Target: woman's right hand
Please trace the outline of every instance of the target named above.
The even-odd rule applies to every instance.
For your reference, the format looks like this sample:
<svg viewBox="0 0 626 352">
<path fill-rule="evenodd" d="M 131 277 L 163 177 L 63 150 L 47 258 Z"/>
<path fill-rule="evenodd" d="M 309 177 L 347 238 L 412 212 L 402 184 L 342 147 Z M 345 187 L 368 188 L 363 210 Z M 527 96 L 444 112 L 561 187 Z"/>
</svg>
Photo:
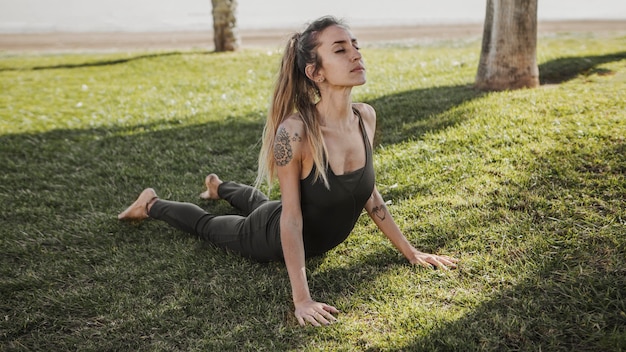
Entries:
<svg viewBox="0 0 626 352">
<path fill-rule="evenodd" d="M 338 320 L 332 315 L 340 312 L 335 307 L 322 303 L 311 300 L 306 301 L 295 304 L 295 314 L 299 324 L 304 327 L 307 322 L 314 326 L 318 327 L 324 325 L 330 325 Z"/>
</svg>

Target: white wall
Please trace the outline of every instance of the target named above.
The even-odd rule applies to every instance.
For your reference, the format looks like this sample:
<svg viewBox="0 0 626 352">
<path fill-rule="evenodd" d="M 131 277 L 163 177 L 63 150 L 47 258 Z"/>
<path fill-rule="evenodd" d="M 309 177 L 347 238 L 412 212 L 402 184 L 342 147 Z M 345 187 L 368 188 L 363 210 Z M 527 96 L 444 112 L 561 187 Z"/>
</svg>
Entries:
<svg viewBox="0 0 626 352">
<path fill-rule="evenodd" d="M 0 33 L 66 31 L 153 31 L 208 30 L 212 29 L 211 0 L 0 0 Z M 372 25 L 466 22 L 483 22 L 486 0 L 317 0 L 313 1 L 293 0 L 239 0 L 239 26 L 244 29 L 293 27 L 298 28 L 307 21 L 326 14 L 332 14 L 346 19 L 351 26 Z M 626 19 L 626 0 L 539 0 L 539 19 Z"/>
</svg>

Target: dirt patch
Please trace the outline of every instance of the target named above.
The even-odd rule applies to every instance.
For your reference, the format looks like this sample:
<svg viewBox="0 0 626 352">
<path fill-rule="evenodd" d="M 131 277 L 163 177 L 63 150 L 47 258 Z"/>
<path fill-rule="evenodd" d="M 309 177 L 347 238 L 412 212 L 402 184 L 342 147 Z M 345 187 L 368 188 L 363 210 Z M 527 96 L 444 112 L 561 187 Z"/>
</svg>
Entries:
<svg viewBox="0 0 626 352">
<path fill-rule="evenodd" d="M 141 33 L 127 32 L 89 33 L 81 32 L 73 33 L 65 32 L 0 34 L 0 51 L 9 52 L 68 52 L 160 50 L 187 50 L 196 49 L 213 50 L 213 32 L 157 32 Z M 471 24 L 394 26 L 376 27 L 353 27 L 352 30 L 363 44 L 392 41 L 427 41 L 469 38 L 481 38 L 483 26 L 480 22 Z M 590 32 L 596 34 L 626 33 L 626 20 L 617 20 L 613 21 L 561 21 L 539 22 L 538 27 L 539 34 L 566 32 Z M 257 47 L 282 48 L 288 37 L 298 29 L 283 28 L 277 29 L 241 30 L 242 47 Z"/>
</svg>

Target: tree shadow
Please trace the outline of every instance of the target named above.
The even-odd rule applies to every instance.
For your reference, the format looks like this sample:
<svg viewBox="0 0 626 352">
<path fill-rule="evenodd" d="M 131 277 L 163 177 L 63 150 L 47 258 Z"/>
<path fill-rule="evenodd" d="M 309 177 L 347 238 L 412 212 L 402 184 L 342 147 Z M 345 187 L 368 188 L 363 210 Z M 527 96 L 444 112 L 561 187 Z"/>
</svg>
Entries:
<svg viewBox="0 0 626 352">
<path fill-rule="evenodd" d="M 511 287 L 502 290 L 457 320 L 439 324 L 434 331 L 397 350 L 418 351 L 464 351 L 468 350 L 507 351 L 543 350 L 550 351 L 574 351 L 626 350 L 626 249 L 623 240 L 625 188 L 614 189 L 601 181 L 610 176 L 623 181 L 626 170 L 626 142 L 616 139 L 601 150 L 590 152 L 573 148 L 568 150 L 548 152 L 538 156 L 532 164 L 534 170 L 526 182 L 507 191 L 513 198 L 506 202 L 494 202 L 488 212 L 497 214 L 500 208 L 505 208 L 507 212 L 515 211 L 519 216 L 507 217 L 508 230 L 503 230 L 506 236 L 515 237 L 519 228 L 527 228 L 529 233 L 544 234 L 544 240 L 538 241 L 531 237 L 512 248 L 500 261 L 515 268 L 532 268 L 527 276 Z M 460 268 L 464 276 L 471 280 L 473 268 Z M 579 175 L 587 181 L 581 185 L 573 175 Z M 598 220 L 593 223 L 588 222 L 590 218 Z M 579 204 L 584 199 L 589 205 Z M 482 223 L 489 224 L 490 220 L 486 219 Z"/>
<path fill-rule="evenodd" d="M 427 133 L 434 132 L 456 125 L 472 117 L 472 116 L 449 113 L 454 108 L 467 102 L 481 97 L 489 93 L 472 88 L 472 84 L 467 85 L 443 86 L 412 90 L 382 97 L 368 101 L 376 110 L 378 118 L 375 144 L 394 144 L 409 140 L 415 140 Z M 573 79 L 581 74 L 587 75 L 594 74 L 606 75 L 613 73 L 608 70 L 596 68 L 603 64 L 626 59 L 626 52 L 619 52 L 604 55 L 560 58 L 543 63 L 539 67 L 541 84 L 559 84 Z"/>
<path fill-rule="evenodd" d="M 473 89 L 471 85 L 457 85 L 453 86 L 432 87 L 414 90 L 381 97 L 367 102 L 374 107 L 377 113 L 377 128 L 375 144 L 381 144 L 385 145 L 398 143 L 408 140 L 415 140 L 427 133 L 435 132 L 455 125 L 472 117 L 453 114 L 442 114 L 468 101 L 479 98 L 486 93 Z"/>
<path fill-rule="evenodd" d="M 7 71 L 26 71 L 30 70 L 34 71 L 45 70 L 66 69 L 70 69 L 90 67 L 110 66 L 122 64 L 140 60 L 172 56 L 191 55 L 189 54 L 198 55 L 205 55 L 215 53 L 211 51 L 194 51 L 190 52 L 176 51 L 170 52 L 161 52 L 144 54 L 121 58 L 116 58 L 76 63 L 67 63 L 54 65 L 50 65 L 26 67 L 0 67 L 0 72 Z"/>
<path fill-rule="evenodd" d="M 176 180 L 173 185 L 180 183 L 180 177 L 186 173 L 199 172 L 199 179 L 203 178 L 202 174 L 213 168 L 222 170 L 226 177 L 234 177 L 233 173 L 240 173 L 245 182 L 253 180 L 248 171 L 254 170 L 257 144 L 263 125 L 251 119 L 259 116 L 253 114 L 251 118 L 233 119 L 223 122 L 207 123 L 180 128 L 175 120 L 170 128 L 163 122 L 152 125 L 144 125 L 127 128 L 100 128 L 85 130 L 55 130 L 44 133 L 29 133 L 0 136 L 0 148 L 5 182 L 0 188 L 10 194 L 22 187 L 27 187 L 32 196 L 44 196 L 40 191 L 58 193 L 54 198 L 67 200 L 65 193 L 87 192 L 90 184 L 101 188 L 113 187 L 115 192 L 124 192 L 142 185 L 147 186 L 158 180 Z M 54 187 L 53 182 L 71 185 L 71 178 L 78 187 L 72 188 Z M 83 194 L 75 194 L 77 198 L 69 198 L 75 201 L 86 200 Z M 94 178 L 111 181 L 93 185 Z M 11 218 L 10 211 L 3 213 L 7 220 Z M 180 158 L 194 160 L 191 164 Z M 132 131 L 147 131 L 137 133 Z"/>
<path fill-rule="evenodd" d="M 178 233 L 161 223 L 147 223 L 136 227 L 119 223 L 115 217 L 144 187 L 154 187 L 159 195 L 167 199 L 192 202 L 221 215 L 234 212 L 225 202 L 207 204 L 198 198 L 203 186 L 203 176 L 210 172 L 218 172 L 222 178 L 252 184 L 256 175 L 256 161 L 263 124 L 257 111 L 247 115 L 221 121 L 181 127 L 179 120 L 129 127 L 112 127 L 78 130 L 65 129 L 39 133 L 26 133 L 0 136 L 0 164 L 3 168 L 0 196 L 4 209 L 0 216 L 6 243 L 24 243 L 7 249 L 0 260 L 6 279 L 16 281 L 0 287 L 3 300 L 19 308 L 24 292 L 45 283 L 44 294 L 54 298 L 57 302 L 44 307 L 30 301 L 39 313 L 33 320 L 23 321 L 19 330 L 5 330 L 5 337 L 17 342 L 33 334 L 42 337 L 56 336 L 58 347 L 70 342 L 61 337 L 70 329 L 62 318 L 54 327 L 49 325 L 64 304 L 71 304 L 78 296 L 57 297 L 54 289 L 70 277 L 77 281 L 88 281 L 101 289 L 108 287 L 91 277 L 95 269 L 123 273 L 125 269 L 117 264 L 107 268 L 108 257 L 101 247 L 119 247 L 116 256 L 122 259 L 136 248 L 149 249 L 150 237 Z M 403 112 L 380 120 L 379 127 L 383 143 L 395 143 L 451 126 L 460 121 L 456 119 L 437 119 L 437 114 L 482 94 L 464 86 L 455 86 L 420 90 L 382 98 L 371 102 L 384 115 L 390 115 L 394 110 Z M 371 280 L 376 273 L 385 272 L 377 268 L 404 263 L 392 249 L 372 248 L 346 267 L 313 273 L 313 288 L 320 291 L 320 298 L 335 301 L 350 295 L 351 289 L 361 281 Z M 238 327 L 236 332 L 217 329 L 216 333 L 223 335 L 222 346 L 235 345 L 259 328 L 249 322 L 256 318 L 234 309 L 224 315 L 230 319 L 229 327 Z M 202 263 L 204 257 L 219 258 L 212 268 L 227 268 L 241 261 L 218 249 L 200 244 L 206 255 L 199 255 L 189 260 Z M 247 264 L 250 271 L 275 276 L 274 285 L 277 293 L 287 287 L 287 276 L 285 271 L 274 266 Z M 71 324 L 81 323 L 83 317 L 100 316 L 111 320 L 104 306 L 77 306 L 69 313 L 77 316 Z M 235 293 L 224 300 L 255 302 L 255 290 Z M 297 331 L 281 334 L 282 346 L 303 344 L 296 337 L 303 333 Z M 39 278 L 25 285 L 24 270 L 39 271 Z M 218 285 L 245 285 L 231 280 L 245 280 L 226 275 L 223 283 L 217 278 Z M 113 327 L 105 329 L 101 336 L 113 337 Z M 316 272 L 320 259 L 312 259 L 309 265 Z M 134 344 L 123 339 L 106 345 Z M 404 124 L 403 128 L 390 132 L 394 124 Z M 290 305 L 285 305 L 285 315 L 291 317 Z M 268 326 L 267 336 L 279 336 Z M 99 330 L 94 326 L 84 329 L 85 333 Z M 126 327 L 132 331 L 142 328 L 131 324 Z M 54 272 L 49 272 L 41 267 L 58 267 Z M 289 324 L 297 325 L 293 319 L 287 318 Z M 9 270 L 18 264 L 21 270 Z M 179 234 L 178 239 L 186 238 L 187 234 Z M 122 302 L 110 302 L 105 304 L 116 305 Z M 84 256 L 90 256 L 86 265 Z M 157 239 L 153 245 L 161 246 Z"/>
<path fill-rule="evenodd" d="M 176 245 L 185 245 L 188 235 L 171 231 L 164 223 L 148 222 L 138 225 L 120 223 L 115 217 L 144 187 L 153 186 L 165 198 L 191 202 L 226 214 L 231 210 L 223 205 L 209 204 L 199 199 L 204 176 L 211 171 L 219 172 L 224 178 L 252 182 L 255 174 L 256 146 L 253 141 L 257 140 L 263 128 L 257 113 L 243 118 L 181 127 L 177 123 L 79 130 L 56 130 L 43 133 L 26 133 L 0 136 L 0 163 L 2 171 L 0 186 L 0 203 L 4 205 L 0 217 L 3 247 L 0 259 L 0 309 L 10 317 L 12 324 L 2 325 L 2 339 L 8 345 L 36 349 L 43 339 L 49 340 L 45 349 L 64 350 L 84 332 L 92 331 L 94 335 L 77 343 L 83 347 L 94 341 L 102 340 L 102 350 L 141 349 L 151 342 L 137 337 L 158 332 L 170 337 L 168 316 L 146 305 L 145 310 L 164 317 L 151 333 L 139 320 L 124 323 L 113 307 L 127 305 L 127 300 L 117 300 L 117 291 L 128 292 L 135 296 L 150 294 L 153 301 L 172 301 L 167 295 L 179 295 L 161 275 L 175 274 L 188 266 L 203 267 L 216 258 L 225 259 L 211 264 L 211 270 L 228 271 L 238 260 L 217 249 L 205 249 L 190 256 L 182 268 L 147 275 L 157 286 L 151 291 L 129 285 L 147 279 L 136 272 L 144 266 L 158 265 L 161 259 L 144 253 L 169 252 L 166 236 Z M 193 280 L 213 278 L 203 272 L 180 282 L 187 289 L 198 289 L 197 295 L 209 295 Z M 223 301 L 239 299 L 235 291 L 230 297 L 215 299 L 211 296 L 199 304 L 214 312 Z M 247 338 L 246 334 L 233 334 L 218 328 L 216 332 L 236 341 Z M 233 284 L 233 276 L 222 275 L 214 281 L 226 287 Z M 40 304 L 34 291 L 51 298 L 46 304 Z M 201 324 L 194 323 L 186 329 L 202 334 Z M 251 318 L 244 314 L 224 326 L 231 327 L 242 319 Z M 90 290 L 82 292 L 75 282 L 84 282 Z M 263 268 L 250 265 L 251 269 L 263 272 Z M 199 312 L 178 312 L 192 316 Z M 37 272 L 36 277 L 29 275 L 30 271 Z M 112 288 L 109 282 L 119 282 Z M 30 312 L 22 315 L 18 310 Z"/>
<path fill-rule="evenodd" d="M 611 71 L 604 69 L 598 69 L 597 66 L 607 63 L 626 59 L 626 51 L 603 55 L 576 57 L 566 57 L 555 59 L 539 65 L 540 84 L 559 84 L 573 79 L 582 74 L 585 75 L 598 74 L 603 75 L 612 74 Z"/>
</svg>

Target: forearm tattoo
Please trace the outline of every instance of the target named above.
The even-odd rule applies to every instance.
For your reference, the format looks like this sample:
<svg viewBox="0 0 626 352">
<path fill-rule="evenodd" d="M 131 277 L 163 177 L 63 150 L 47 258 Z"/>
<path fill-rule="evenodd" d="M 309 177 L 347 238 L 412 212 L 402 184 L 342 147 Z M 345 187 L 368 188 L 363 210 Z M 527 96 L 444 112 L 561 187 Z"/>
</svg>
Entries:
<svg viewBox="0 0 626 352">
<path fill-rule="evenodd" d="M 377 206 L 375 206 L 373 207 L 370 214 L 372 215 L 370 216 L 374 216 L 381 220 L 381 221 L 386 219 L 387 210 L 385 204 L 381 204 Z"/>
<path fill-rule="evenodd" d="M 289 134 L 285 128 L 281 127 L 277 132 L 277 134 L 273 149 L 274 157 L 275 161 L 278 166 L 285 166 L 292 160 L 293 156 L 293 151 L 291 146 L 290 141 L 299 142 L 301 141 L 301 137 L 297 133 L 291 138 Z"/>
</svg>

